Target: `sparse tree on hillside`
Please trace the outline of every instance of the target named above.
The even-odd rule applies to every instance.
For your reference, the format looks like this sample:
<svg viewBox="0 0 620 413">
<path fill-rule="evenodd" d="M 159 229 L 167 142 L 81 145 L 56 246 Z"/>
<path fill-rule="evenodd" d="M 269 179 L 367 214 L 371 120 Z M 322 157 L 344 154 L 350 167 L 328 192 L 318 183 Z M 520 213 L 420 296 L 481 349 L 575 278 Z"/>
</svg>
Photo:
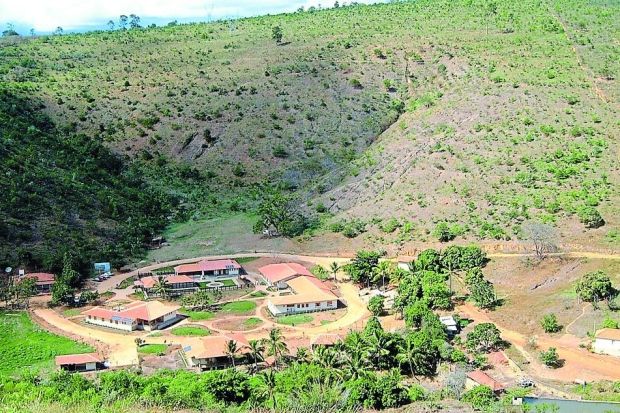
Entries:
<svg viewBox="0 0 620 413">
<path fill-rule="evenodd" d="M 550 333 L 554 333 L 559 331 L 563 328 L 558 323 L 556 315 L 553 313 L 545 315 L 544 314 L 542 321 L 541 320 L 541 325 L 545 332 Z"/>
<path fill-rule="evenodd" d="M 558 248 L 556 243 L 557 235 L 555 229 L 546 224 L 534 222 L 523 224 L 522 230 L 524 236 L 534 244 L 536 256 L 540 260 L 544 259 L 548 253 L 556 252 Z"/>
<path fill-rule="evenodd" d="M 129 25 L 131 29 L 136 29 L 141 27 L 140 24 L 140 17 L 134 14 L 130 14 L 130 20 Z"/>
<path fill-rule="evenodd" d="M 114 30 L 115 26 L 115 24 L 113 20 L 109 20 L 107 24 L 110 31 Z"/>
<path fill-rule="evenodd" d="M 475 326 L 473 331 L 467 334 L 467 347 L 473 350 L 477 350 L 480 349 L 484 351 L 488 351 L 492 349 L 496 349 L 502 341 L 500 335 L 500 330 L 492 323 L 482 323 Z"/>
<path fill-rule="evenodd" d="M 277 44 L 281 44 L 283 36 L 283 34 L 282 30 L 280 26 L 274 26 L 272 29 L 272 38 L 277 41 L 276 42 Z"/>
<path fill-rule="evenodd" d="M 576 286 L 576 291 L 581 299 L 584 301 L 593 302 L 597 302 L 603 299 L 607 299 L 613 294 L 614 290 L 609 276 L 604 271 L 598 271 L 585 274 Z"/>
<path fill-rule="evenodd" d="M 125 15 L 120 15 L 119 20 L 119 28 L 122 30 L 126 29 L 126 26 L 128 22 L 128 17 Z"/>
<path fill-rule="evenodd" d="M 491 17 L 497 14 L 497 3 L 493 0 L 488 0 L 485 6 L 486 20 L 486 33 L 488 36 L 489 32 L 489 22 Z"/>
<path fill-rule="evenodd" d="M 277 235 L 289 237 L 295 236 L 301 234 L 306 228 L 307 224 L 307 220 L 299 211 L 299 206 L 295 198 L 284 194 L 279 191 L 273 193 L 265 196 L 258 208 L 257 212 L 260 218 L 253 228 L 255 233 L 261 233 L 275 229 Z"/>
<path fill-rule="evenodd" d="M 59 25 L 53 33 L 55 35 L 62 35 L 64 32 L 63 28 L 60 26 Z"/>
</svg>

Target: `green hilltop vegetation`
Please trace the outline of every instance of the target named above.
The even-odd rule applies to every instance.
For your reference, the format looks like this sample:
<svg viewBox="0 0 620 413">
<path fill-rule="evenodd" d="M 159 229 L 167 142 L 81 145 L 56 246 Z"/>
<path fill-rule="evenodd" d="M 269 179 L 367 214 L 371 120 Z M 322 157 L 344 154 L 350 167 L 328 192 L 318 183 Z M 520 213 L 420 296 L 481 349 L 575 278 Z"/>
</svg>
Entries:
<svg viewBox="0 0 620 413">
<path fill-rule="evenodd" d="M 618 71 L 620 51 L 617 1 L 558 0 L 509 2 L 426 0 L 366 6 L 362 5 L 220 22 L 30 38 L 12 37 L 0 42 L 0 75 L 13 100 L 28 95 L 36 98 L 33 111 L 43 110 L 57 126 L 58 136 L 81 136 L 122 163 L 123 171 L 136 171 L 144 186 L 138 191 L 143 200 L 171 197 L 156 210 L 141 215 L 150 221 L 143 232 L 155 233 L 163 224 L 158 218 L 175 210 L 177 220 L 209 218 L 228 213 L 253 213 L 264 195 L 274 188 L 296 196 L 296 205 L 309 219 L 294 232 L 310 226 L 309 236 L 342 231 L 341 241 L 368 231 L 367 242 L 391 243 L 455 238 L 504 240 L 522 236 L 521 225 L 530 219 L 562 228 L 561 235 L 568 242 L 617 240 Z M 74 220 L 70 228 L 89 227 L 109 241 L 108 227 L 137 217 L 130 211 L 108 223 L 97 216 L 60 210 Z M 12 217 L 31 229 L 54 221 L 35 204 L 27 217 Z M 92 197 L 76 195 L 73 208 L 92 208 Z M 23 240 L 42 248 L 51 241 L 31 234 Z M 137 185 L 122 180 L 116 189 L 133 192 Z M 281 28 L 281 43 L 274 40 L 274 27 Z M 20 238 L 11 234 L 11 245 L 21 245 Z M 83 158 L 73 158 L 84 168 Z M 75 183 L 66 190 L 76 193 Z"/>
</svg>

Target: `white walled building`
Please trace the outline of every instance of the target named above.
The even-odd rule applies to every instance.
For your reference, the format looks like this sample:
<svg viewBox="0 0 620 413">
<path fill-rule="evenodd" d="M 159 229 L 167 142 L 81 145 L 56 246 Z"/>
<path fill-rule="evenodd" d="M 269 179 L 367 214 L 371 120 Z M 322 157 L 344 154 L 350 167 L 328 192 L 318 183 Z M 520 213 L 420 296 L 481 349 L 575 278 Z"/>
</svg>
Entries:
<svg viewBox="0 0 620 413">
<path fill-rule="evenodd" d="M 597 353 L 606 354 L 617 356 L 620 356 L 620 329 L 615 329 L 605 328 L 597 332 L 595 337 L 594 348 Z"/>
<path fill-rule="evenodd" d="M 113 328 L 126 331 L 141 330 L 149 331 L 164 328 L 180 320 L 177 311 L 180 307 L 178 306 L 169 306 L 157 301 L 144 302 L 137 301 L 121 307 L 111 309 L 100 307 L 95 307 L 82 313 L 85 317 L 85 322 L 105 327 Z"/>
</svg>

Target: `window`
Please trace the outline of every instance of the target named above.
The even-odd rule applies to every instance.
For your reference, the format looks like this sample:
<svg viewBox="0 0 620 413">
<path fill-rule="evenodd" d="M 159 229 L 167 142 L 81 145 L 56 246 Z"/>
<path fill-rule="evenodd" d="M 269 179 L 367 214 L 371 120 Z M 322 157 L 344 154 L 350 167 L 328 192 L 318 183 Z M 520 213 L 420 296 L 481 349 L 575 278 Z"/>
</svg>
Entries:
<svg viewBox="0 0 620 413">
<path fill-rule="evenodd" d="M 319 303 L 318 301 L 315 305 L 316 307 L 320 307 L 321 305 L 320 301 Z"/>
</svg>

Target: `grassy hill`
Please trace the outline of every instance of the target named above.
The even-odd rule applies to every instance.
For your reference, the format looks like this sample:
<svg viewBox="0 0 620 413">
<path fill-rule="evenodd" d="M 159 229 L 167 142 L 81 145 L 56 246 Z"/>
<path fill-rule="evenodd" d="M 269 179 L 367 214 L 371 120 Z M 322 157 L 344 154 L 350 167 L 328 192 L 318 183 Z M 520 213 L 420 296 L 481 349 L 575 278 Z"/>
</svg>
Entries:
<svg viewBox="0 0 620 413">
<path fill-rule="evenodd" d="M 534 219 L 558 226 L 566 240 L 603 243 L 615 240 L 617 193 L 619 29 L 617 1 L 560 0 L 511 2 L 500 0 L 494 10 L 477 1 L 428 0 L 352 7 L 203 24 L 175 25 L 161 28 L 7 40 L 0 44 L 1 78 L 12 88 L 42 98 L 47 113 L 66 130 L 90 135 L 116 152 L 131 156 L 149 182 L 183 199 L 189 216 L 197 220 L 226 212 L 251 212 L 266 185 L 300 190 L 306 212 L 320 217 L 323 237 L 356 219 L 355 232 L 370 231 L 355 242 L 384 244 L 433 240 L 432 232 L 439 222 L 446 222 L 455 234 L 466 239 L 507 239 L 520 236 L 520 225 Z M 594 207 L 608 224 L 586 232 L 578 217 Z M 284 31 L 281 45 L 271 37 L 275 25 Z M 344 235 L 328 235 L 337 243 L 347 244 Z"/>
</svg>

